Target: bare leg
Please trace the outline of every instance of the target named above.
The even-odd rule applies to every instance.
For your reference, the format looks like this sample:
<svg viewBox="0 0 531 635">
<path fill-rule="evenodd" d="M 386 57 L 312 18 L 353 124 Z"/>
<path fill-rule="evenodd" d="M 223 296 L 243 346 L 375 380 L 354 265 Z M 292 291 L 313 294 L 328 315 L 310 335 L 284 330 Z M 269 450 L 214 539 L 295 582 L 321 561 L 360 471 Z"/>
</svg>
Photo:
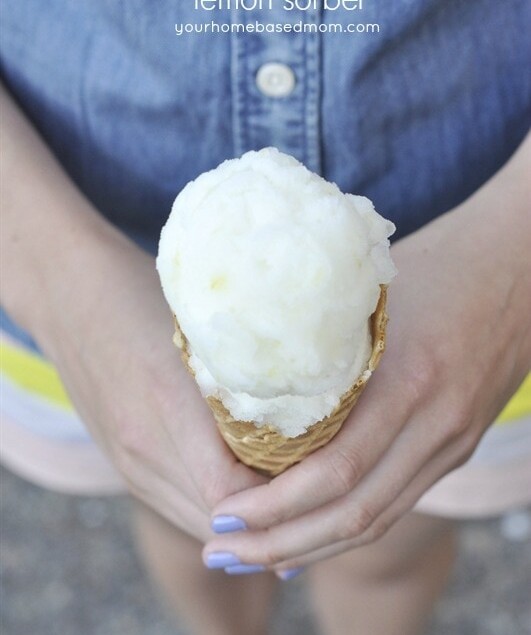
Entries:
<svg viewBox="0 0 531 635">
<path fill-rule="evenodd" d="M 309 568 L 308 575 L 316 614 L 325 635 L 416 635 L 421 632 L 431 612 L 433 604 L 445 586 L 455 558 L 455 537 L 454 524 L 450 521 L 411 513 L 404 518 L 381 539 L 375 543 L 352 551 Z"/>
<path fill-rule="evenodd" d="M 180 531 L 143 505 L 136 504 L 135 515 L 138 545 L 150 574 L 160 590 L 171 612 L 181 618 L 195 635 L 265 635 L 271 598 L 277 578 L 270 574 L 262 574 L 247 576 L 230 576 L 221 571 L 208 571 L 201 562 L 201 544 Z"/>
</svg>

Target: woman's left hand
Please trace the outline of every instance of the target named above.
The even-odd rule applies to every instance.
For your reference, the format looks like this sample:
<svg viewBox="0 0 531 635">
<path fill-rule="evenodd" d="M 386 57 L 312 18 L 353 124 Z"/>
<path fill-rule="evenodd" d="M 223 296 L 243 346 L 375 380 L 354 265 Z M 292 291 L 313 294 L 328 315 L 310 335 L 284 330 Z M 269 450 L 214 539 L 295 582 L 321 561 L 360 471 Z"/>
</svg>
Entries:
<svg viewBox="0 0 531 635">
<path fill-rule="evenodd" d="M 212 516 L 236 516 L 244 520 L 249 530 L 213 538 L 203 550 L 205 563 L 212 552 L 230 552 L 245 563 L 261 564 L 278 571 L 307 564 L 376 540 L 413 506 L 428 488 L 471 456 L 479 441 L 531 367 L 531 291 L 531 222 L 523 166 L 529 163 L 529 142 L 502 171 L 465 203 L 397 244 L 391 250 L 400 273 L 390 289 L 387 349 L 376 373 L 338 435 L 329 444 L 268 483 L 232 495 L 216 506 Z"/>
</svg>

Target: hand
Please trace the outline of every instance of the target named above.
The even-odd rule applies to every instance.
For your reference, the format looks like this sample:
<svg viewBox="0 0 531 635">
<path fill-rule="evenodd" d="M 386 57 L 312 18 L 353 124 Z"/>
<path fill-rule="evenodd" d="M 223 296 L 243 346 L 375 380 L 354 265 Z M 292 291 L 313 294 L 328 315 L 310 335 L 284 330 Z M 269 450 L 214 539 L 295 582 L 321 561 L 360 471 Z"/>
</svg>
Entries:
<svg viewBox="0 0 531 635">
<path fill-rule="evenodd" d="M 119 236 L 113 234 L 98 241 L 97 253 L 79 250 L 63 285 L 62 300 L 54 303 L 61 308 L 54 313 L 53 329 L 46 331 L 42 340 L 45 350 L 57 367 L 76 408 L 94 436 L 123 476 L 133 494 L 181 529 L 203 542 L 210 536 L 209 513 L 214 504 L 231 493 L 265 480 L 235 460 L 217 432 L 214 420 L 194 382 L 185 369 L 172 342 L 173 327 L 171 314 L 163 298 L 153 259 Z M 74 288 L 72 280 L 79 281 Z"/>
<path fill-rule="evenodd" d="M 299 567 L 373 541 L 382 536 L 442 476 L 467 461 L 481 437 L 519 385 L 531 365 L 530 301 L 528 284 L 531 265 L 528 247 L 530 232 L 528 212 L 513 214 L 504 206 L 508 197 L 491 186 L 454 211 L 393 246 L 393 254 L 399 273 L 390 290 L 388 344 L 382 362 L 339 434 L 326 446 L 267 484 L 230 497 L 214 508 L 214 515 L 235 515 L 244 519 L 250 531 L 213 538 L 204 549 L 205 561 L 211 552 L 226 551 L 234 554 L 242 561 L 262 564 L 277 570 Z"/>
<path fill-rule="evenodd" d="M 4 89 L 0 86 L 2 149 L 2 248 L 2 303 L 18 323 L 32 333 L 48 357 L 54 362 L 82 419 L 124 477 L 132 493 L 179 528 L 203 542 L 210 536 L 209 512 L 215 503 L 234 492 L 266 481 L 236 461 L 219 436 L 212 416 L 172 344 L 172 317 L 163 297 L 153 260 L 100 217 L 75 186 Z"/>
</svg>

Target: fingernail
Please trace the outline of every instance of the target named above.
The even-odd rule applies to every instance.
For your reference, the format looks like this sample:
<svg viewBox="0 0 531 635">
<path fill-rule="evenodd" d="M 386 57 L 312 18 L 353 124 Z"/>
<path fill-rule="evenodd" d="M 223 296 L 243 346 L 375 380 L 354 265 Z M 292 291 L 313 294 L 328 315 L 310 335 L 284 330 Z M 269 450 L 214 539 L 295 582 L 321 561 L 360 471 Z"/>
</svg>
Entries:
<svg viewBox="0 0 531 635">
<path fill-rule="evenodd" d="M 214 532 L 219 534 L 240 531 L 248 529 L 244 520 L 238 517 L 229 515 L 218 515 L 212 520 L 211 527 Z"/>
<path fill-rule="evenodd" d="M 236 564 L 238 565 L 228 566 L 225 568 L 225 572 L 230 575 L 236 575 L 249 574 L 261 572 L 265 571 L 265 567 L 263 565 L 243 564 Z"/>
<path fill-rule="evenodd" d="M 209 554 L 208 553 L 206 565 L 209 569 L 219 569 L 227 567 L 236 565 L 240 565 L 240 559 L 233 554 L 229 552 L 214 552 Z"/>
<path fill-rule="evenodd" d="M 290 580 L 300 575 L 304 571 L 304 567 L 299 567 L 276 572 L 278 576 L 281 580 L 286 581 Z"/>
</svg>

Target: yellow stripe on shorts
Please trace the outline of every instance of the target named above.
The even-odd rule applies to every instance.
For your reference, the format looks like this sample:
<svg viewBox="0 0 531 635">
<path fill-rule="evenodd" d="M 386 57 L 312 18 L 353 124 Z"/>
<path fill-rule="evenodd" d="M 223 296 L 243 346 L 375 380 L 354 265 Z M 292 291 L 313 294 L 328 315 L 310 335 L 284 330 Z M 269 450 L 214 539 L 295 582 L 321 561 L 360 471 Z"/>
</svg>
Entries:
<svg viewBox="0 0 531 635">
<path fill-rule="evenodd" d="M 73 411 L 73 408 L 57 372 L 51 364 L 38 355 L 5 341 L 0 341 L 0 370 L 6 377 L 18 386 L 37 396 L 45 398 L 57 405 Z"/>
<path fill-rule="evenodd" d="M 531 415 L 531 373 L 529 373 L 515 394 L 507 404 L 501 413 L 497 420 L 497 423 L 505 423 L 526 417 Z"/>
</svg>

